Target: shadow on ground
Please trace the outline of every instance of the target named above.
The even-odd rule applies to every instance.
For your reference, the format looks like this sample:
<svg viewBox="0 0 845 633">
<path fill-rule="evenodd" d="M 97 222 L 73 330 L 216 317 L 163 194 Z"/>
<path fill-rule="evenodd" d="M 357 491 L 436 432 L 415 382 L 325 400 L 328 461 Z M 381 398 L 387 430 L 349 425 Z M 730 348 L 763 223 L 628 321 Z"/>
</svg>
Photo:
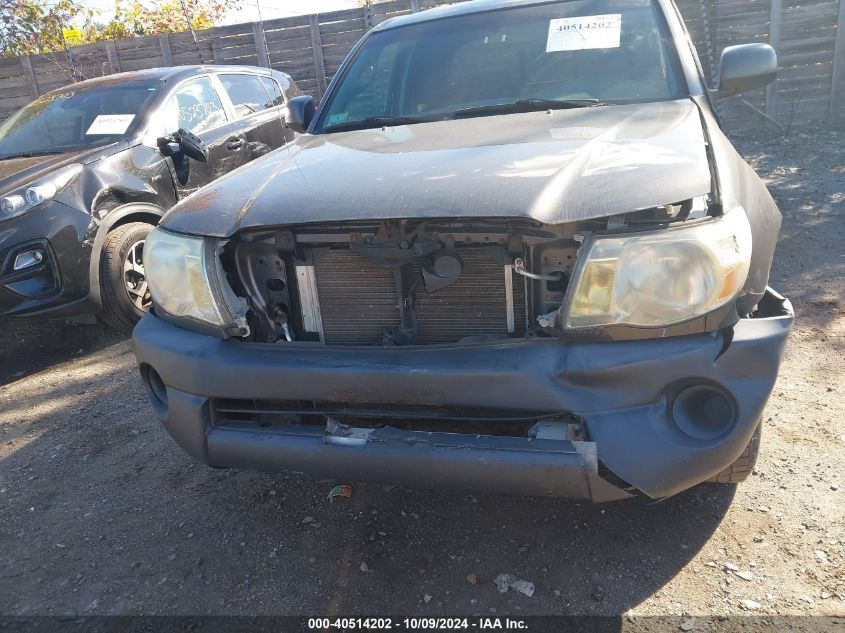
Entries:
<svg viewBox="0 0 845 633">
<path fill-rule="evenodd" d="M 128 335 L 118 333 L 102 325 L 78 325 L 60 321 L 0 321 L 0 386 L 69 359 L 94 352 L 123 339 L 128 339 Z"/>
</svg>

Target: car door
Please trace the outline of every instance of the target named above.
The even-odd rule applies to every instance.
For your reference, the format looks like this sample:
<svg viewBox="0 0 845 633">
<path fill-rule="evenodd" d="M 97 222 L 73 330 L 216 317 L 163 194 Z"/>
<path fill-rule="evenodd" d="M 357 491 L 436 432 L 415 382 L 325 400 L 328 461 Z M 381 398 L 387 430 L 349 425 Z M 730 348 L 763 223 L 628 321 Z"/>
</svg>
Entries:
<svg viewBox="0 0 845 633">
<path fill-rule="evenodd" d="M 248 159 L 247 142 L 240 121 L 236 119 L 226 101 L 218 92 L 218 87 L 211 75 L 204 75 L 184 81 L 174 88 L 159 114 L 165 135 L 174 133 L 180 129 L 193 133 L 209 147 L 208 160 L 204 162 L 190 158 L 179 152 L 168 158 L 171 167 L 178 196 L 182 198 L 223 175 L 246 163 Z"/>
<path fill-rule="evenodd" d="M 248 73 L 227 72 L 217 75 L 233 107 L 235 117 L 240 120 L 247 143 L 247 160 L 251 160 L 280 147 L 287 141 L 283 118 L 284 99 L 276 82 L 269 77 Z M 265 80 L 269 80 L 273 84 L 267 84 Z"/>
</svg>

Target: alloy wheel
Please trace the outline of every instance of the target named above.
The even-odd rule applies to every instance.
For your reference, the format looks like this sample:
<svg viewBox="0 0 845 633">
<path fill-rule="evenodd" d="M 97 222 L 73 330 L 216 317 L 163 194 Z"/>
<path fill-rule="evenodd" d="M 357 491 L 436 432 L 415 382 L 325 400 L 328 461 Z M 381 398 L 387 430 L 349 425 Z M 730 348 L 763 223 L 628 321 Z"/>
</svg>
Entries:
<svg viewBox="0 0 845 633">
<path fill-rule="evenodd" d="M 133 244 L 127 253 L 124 263 L 124 282 L 126 290 L 130 299 L 137 308 L 143 311 L 148 310 L 152 302 L 150 291 L 146 280 L 143 259 L 143 250 L 145 241 L 141 240 Z"/>
</svg>

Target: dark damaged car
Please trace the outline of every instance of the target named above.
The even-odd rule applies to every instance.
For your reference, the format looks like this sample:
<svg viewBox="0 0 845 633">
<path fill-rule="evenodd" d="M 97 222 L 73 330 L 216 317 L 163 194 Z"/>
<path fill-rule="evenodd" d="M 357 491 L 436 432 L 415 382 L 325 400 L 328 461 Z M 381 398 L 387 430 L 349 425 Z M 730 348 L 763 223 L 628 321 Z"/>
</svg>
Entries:
<svg viewBox="0 0 845 633">
<path fill-rule="evenodd" d="M 90 322 L 98 316 L 113 327 L 131 330 L 151 303 L 144 265 L 145 237 L 169 208 L 198 188 L 293 139 L 293 131 L 284 127 L 281 117 L 286 98 L 298 95 L 294 81 L 281 72 L 243 66 L 182 66 L 121 73 L 79 82 L 40 96 L 0 125 L 0 319 L 59 318 Z"/>
<path fill-rule="evenodd" d="M 176 206 L 148 238 L 147 261 L 154 307 L 133 332 L 137 359 L 156 414 L 174 439 L 193 457 L 212 466 L 302 472 L 321 477 L 610 500 L 639 495 L 663 499 L 707 480 L 738 483 L 749 474 L 759 448 L 760 423 L 793 318 L 789 302 L 767 286 L 781 215 L 758 177 L 736 152 L 719 127 L 712 100 L 771 82 L 777 71 L 776 54 L 765 44 L 724 50 L 718 87 L 709 91 L 681 17 L 670 0 L 473 1 L 391 20 L 373 29 L 351 52 L 317 110 L 308 96 L 288 103 L 287 125 L 304 133 L 290 145 L 222 179 Z"/>
</svg>

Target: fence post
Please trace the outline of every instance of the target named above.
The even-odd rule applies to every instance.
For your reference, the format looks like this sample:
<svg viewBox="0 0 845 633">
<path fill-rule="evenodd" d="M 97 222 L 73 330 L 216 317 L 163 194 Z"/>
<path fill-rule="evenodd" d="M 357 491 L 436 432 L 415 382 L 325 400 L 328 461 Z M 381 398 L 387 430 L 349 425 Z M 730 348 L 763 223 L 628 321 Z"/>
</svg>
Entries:
<svg viewBox="0 0 845 633">
<path fill-rule="evenodd" d="M 777 50 L 780 46 L 781 34 L 782 15 L 783 5 L 782 0 L 771 0 L 770 15 L 769 44 Z M 776 118 L 778 93 L 777 88 L 777 79 L 767 86 L 765 96 L 765 113 L 774 120 Z"/>
<path fill-rule="evenodd" d="M 708 75 L 709 84 L 714 85 L 716 78 L 716 72 L 714 54 L 714 41 L 712 25 L 715 21 L 715 15 L 711 20 L 711 13 L 707 5 L 707 0 L 699 0 L 699 8 L 703 23 L 703 30 L 704 42 L 706 49 L 704 52 L 705 60 L 707 66 L 705 74 Z"/>
<path fill-rule="evenodd" d="M 173 57 L 170 45 L 169 38 L 167 34 L 160 34 L 159 37 L 159 43 L 162 55 L 163 63 L 164 66 L 173 66 Z"/>
<path fill-rule="evenodd" d="M 373 27 L 373 23 L 372 6 L 368 0 L 364 8 L 364 16 L 366 29 L 369 30 Z"/>
<path fill-rule="evenodd" d="M 410 8 L 410 9 L 412 13 L 416 13 L 420 11 L 420 7 L 419 0 L 409 0 Z"/>
<path fill-rule="evenodd" d="M 20 57 L 22 68 L 27 79 L 32 100 L 41 95 L 38 88 L 37 81 L 32 66 L 30 55 L 25 55 Z"/>
<path fill-rule="evenodd" d="M 327 87 L 326 82 L 326 71 L 323 57 L 322 44 L 319 23 L 319 17 L 316 13 L 309 16 L 312 50 L 316 75 L 317 85 L 320 99 L 325 92 Z"/>
<path fill-rule="evenodd" d="M 117 73 L 121 71 L 118 55 L 115 43 L 112 39 L 105 42 L 105 46 L 110 70 L 110 73 Z"/>
<path fill-rule="evenodd" d="M 263 22 L 259 21 L 252 24 L 255 44 L 258 60 L 258 65 L 266 68 L 270 68 L 269 54 L 263 28 Z"/>
<path fill-rule="evenodd" d="M 845 91 L 845 0 L 840 0 L 839 5 L 839 10 L 833 63 L 831 92 L 830 99 L 830 119 L 833 121 L 837 119 L 839 114 L 837 110 L 838 107 L 845 107 L 845 103 L 837 103 L 837 98 L 841 96 Z"/>
<path fill-rule="evenodd" d="M 70 48 L 65 41 L 64 48 L 65 57 L 68 68 L 65 72 L 70 74 L 69 75 L 71 82 L 81 81 L 83 78 L 81 72 L 76 68 Z"/>
</svg>

